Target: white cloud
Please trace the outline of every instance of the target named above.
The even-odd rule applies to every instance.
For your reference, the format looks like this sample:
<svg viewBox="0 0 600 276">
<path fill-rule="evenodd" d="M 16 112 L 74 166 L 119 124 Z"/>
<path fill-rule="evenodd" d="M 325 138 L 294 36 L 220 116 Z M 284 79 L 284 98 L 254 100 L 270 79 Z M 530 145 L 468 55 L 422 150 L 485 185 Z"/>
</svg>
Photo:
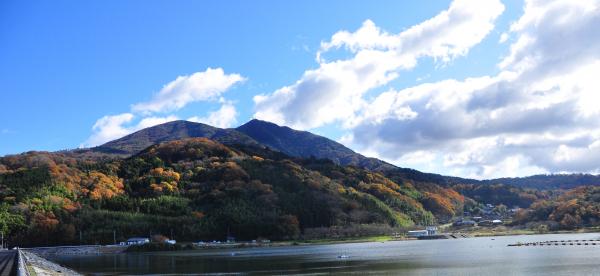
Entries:
<svg viewBox="0 0 600 276">
<path fill-rule="evenodd" d="M 322 43 L 321 51 L 317 54 L 319 58 L 324 51 L 334 48 L 344 47 L 353 52 L 367 49 L 388 50 L 394 50 L 400 55 L 412 56 L 413 59 L 423 56 L 428 56 L 447 61 L 458 56 L 465 55 L 471 47 L 479 43 L 494 27 L 494 20 L 504 11 L 504 7 L 500 1 L 454 0 L 449 8 L 430 19 L 412 27 L 407 30 L 395 35 L 382 31 L 370 20 L 365 21 L 360 29 L 353 33 L 342 31 L 333 35 L 331 41 Z"/>
<path fill-rule="evenodd" d="M 313 70 L 306 71 L 301 80 L 292 85 L 279 89 L 270 95 L 259 95 L 254 97 L 256 108 L 255 118 L 262 119 L 303 129 L 312 128 L 350 117 L 362 104 L 361 96 L 370 89 L 383 85 L 396 77 L 393 69 L 397 67 L 397 58 L 392 52 L 370 51 L 361 51 L 354 59 L 321 64 L 320 68 Z"/>
<path fill-rule="evenodd" d="M 192 102 L 212 100 L 218 99 L 221 95 L 235 84 L 245 80 L 240 74 L 225 74 L 223 69 L 219 68 L 214 69 L 210 68 L 203 72 L 197 72 L 188 76 L 180 76 L 166 85 L 155 95 L 151 101 L 132 105 L 132 111 L 142 113 L 177 111 Z"/>
<path fill-rule="evenodd" d="M 510 27 L 510 36 L 514 38 L 509 54 L 498 64 L 502 70 L 498 75 L 469 78 L 461 81 L 448 80 L 385 92 L 379 95 L 354 116 L 352 127 L 352 144 L 367 152 L 375 152 L 387 160 L 395 160 L 396 164 L 414 163 L 411 157 L 422 151 L 433 152 L 437 155 L 436 172 L 454 172 L 460 175 L 481 178 L 504 176 L 517 176 L 547 172 L 600 172 L 600 122 L 597 118 L 600 113 L 600 85 L 597 80 L 600 69 L 600 21 L 600 1 L 527 1 L 524 15 Z"/>
<path fill-rule="evenodd" d="M 130 131 L 123 127 L 123 125 L 132 121 L 134 117 L 134 115 L 130 113 L 122 113 L 124 114 L 112 115 L 108 115 L 103 117 L 96 121 L 96 122 L 92 128 L 93 133 L 80 147 L 86 147 L 95 146 L 101 144 L 105 142 L 125 135 Z"/>
<path fill-rule="evenodd" d="M 199 117 L 195 116 L 188 119 L 188 121 L 204 123 L 213 126 L 223 128 L 228 128 L 233 126 L 237 122 L 236 118 L 237 116 L 237 112 L 235 108 L 232 103 L 228 102 L 224 102 L 219 110 L 210 113 L 205 117 Z"/>
<path fill-rule="evenodd" d="M 237 113 L 233 103 L 227 101 L 220 96 L 234 85 L 246 79 L 238 74 L 225 74 L 223 69 L 219 68 L 213 69 L 209 67 L 206 71 L 194 73 L 188 76 L 180 76 L 163 87 L 154 97 L 151 101 L 132 105 L 132 112 L 105 116 L 99 119 L 92 128 L 92 135 L 79 147 L 93 147 L 124 136 L 131 133 L 142 129 L 171 121 L 178 120 L 177 116 L 173 114 L 162 116 L 150 116 L 151 113 L 176 111 L 193 102 L 202 101 L 219 101 L 222 105 L 220 109 L 203 118 L 193 117 L 189 120 L 202 122 L 219 127 L 229 127 L 236 122 Z"/>
<path fill-rule="evenodd" d="M 254 96 L 256 110 L 254 117 L 303 129 L 314 128 L 338 121 L 344 122 L 346 126 L 353 120 L 355 114 L 366 104 L 363 95 L 373 89 L 387 84 L 398 77 L 399 71 L 414 68 L 419 58 L 428 57 L 447 62 L 468 52 L 470 48 L 479 43 L 494 27 L 494 20 L 504 11 L 504 6 L 497 0 L 482 1 L 478 0 L 455 0 L 448 9 L 428 20 L 397 34 L 391 34 L 381 30 L 369 19 L 355 32 L 341 31 L 333 35 L 329 42 L 323 42 L 317 56 L 319 67 L 313 70 L 307 70 L 296 83 L 279 89 L 271 94 Z M 351 58 L 328 61 L 324 57 L 329 51 L 342 48 L 351 52 Z M 410 116 L 410 111 L 406 110 L 406 115 Z"/>
</svg>

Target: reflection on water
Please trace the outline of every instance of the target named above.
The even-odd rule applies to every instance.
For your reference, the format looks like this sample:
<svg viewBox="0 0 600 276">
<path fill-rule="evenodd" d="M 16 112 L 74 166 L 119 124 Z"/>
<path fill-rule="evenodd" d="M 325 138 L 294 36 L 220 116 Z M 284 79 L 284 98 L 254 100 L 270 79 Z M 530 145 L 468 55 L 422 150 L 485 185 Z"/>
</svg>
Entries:
<svg viewBox="0 0 600 276">
<path fill-rule="evenodd" d="M 600 245 L 590 246 L 507 247 L 510 243 L 576 239 L 599 239 L 600 234 L 571 234 L 493 237 L 447 240 L 405 241 L 378 243 L 368 243 L 236 249 L 124 254 L 93 256 L 54 256 L 54 261 L 86 274 L 188 274 L 211 273 L 290 274 L 364 273 L 387 274 L 436 275 L 600 275 Z M 339 255 L 348 255 L 350 258 L 340 259 Z"/>
</svg>

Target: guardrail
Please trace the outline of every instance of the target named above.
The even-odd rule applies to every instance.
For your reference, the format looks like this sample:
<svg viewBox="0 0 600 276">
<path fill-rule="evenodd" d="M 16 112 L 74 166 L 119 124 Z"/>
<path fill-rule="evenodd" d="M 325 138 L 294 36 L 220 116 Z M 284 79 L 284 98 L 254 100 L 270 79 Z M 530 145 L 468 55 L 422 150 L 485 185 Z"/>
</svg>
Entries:
<svg viewBox="0 0 600 276">
<path fill-rule="evenodd" d="M 21 251 L 21 249 L 17 249 L 17 276 L 30 276 L 30 274 L 27 268 L 23 254 Z"/>
</svg>

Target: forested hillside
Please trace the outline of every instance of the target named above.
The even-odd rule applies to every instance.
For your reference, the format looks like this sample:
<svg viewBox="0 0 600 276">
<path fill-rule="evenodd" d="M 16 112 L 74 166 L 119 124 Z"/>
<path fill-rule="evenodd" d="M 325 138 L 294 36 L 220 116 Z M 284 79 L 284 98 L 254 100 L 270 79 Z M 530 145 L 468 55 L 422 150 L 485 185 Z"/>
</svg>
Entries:
<svg viewBox="0 0 600 276">
<path fill-rule="evenodd" d="M 437 185 L 390 179 L 381 174 L 354 167 L 342 167 L 328 160 L 292 158 L 281 153 L 250 145 L 227 146 L 206 138 L 193 138 L 162 143 L 151 147 L 128 159 L 78 159 L 62 153 L 32 152 L 0 158 L 0 217 L 4 218 L 0 226 L 13 242 L 24 245 L 65 244 L 80 243 L 80 235 L 83 243 L 112 243 L 114 230 L 119 240 L 132 236 L 158 234 L 173 235 L 181 240 L 222 239 L 229 233 L 241 239 L 255 239 L 259 237 L 274 239 L 300 238 L 306 229 L 335 226 L 344 227 L 367 224 L 386 225 L 396 227 L 435 223 L 436 219 L 447 219 L 462 212 L 463 197 L 449 188 L 442 188 Z"/>
<path fill-rule="evenodd" d="M 569 230 L 584 227 L 600 226 L 600 187 L 590 186 L 583 186 L 559 194 L 553 197 L 535 201 L 529 208 L 523 209 L 516 213 L 514 224 L 545 225 L 547 229 L 552 230 L 564 229 Z"/>
</svg>

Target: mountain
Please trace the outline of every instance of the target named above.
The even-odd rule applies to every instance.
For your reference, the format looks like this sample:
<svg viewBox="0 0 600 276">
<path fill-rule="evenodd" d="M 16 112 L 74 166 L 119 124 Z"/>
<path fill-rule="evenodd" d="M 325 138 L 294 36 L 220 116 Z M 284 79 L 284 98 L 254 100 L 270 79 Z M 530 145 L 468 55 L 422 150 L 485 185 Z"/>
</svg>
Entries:
<svg viewBox="0 0 600 276">
<path fill-rule="evenodd" d="M 235 129 L 223 129 L 210 126 L 205 124 L 186 121 L 174 121 L 143 129 L 129 135 L 93 148 L 94 152 L 131 156 L 152 145 L 167 141 L 172 141 L 187 138 L 201 137 L 211 139 L 227 145 L 237 144 L 252 145 L 261 145 L 294 157 L 329 159 L 340 165 L 352 165 L 372 170 L 385 170 L 397 168 L 395 166 L 375 158 L 369 158 L 355 152 L 339 143 L 324 137 L 316 135 L 306 131 L 298 131 L 285 126 L 281 126 L 268 122 L 254 119 Z"/>
<path fill-rule="evenodd" d="M 342 165 L 351 165 L 374 170 L 382 170 L 396 168 L 395 166 L 375 158 L 368 158 L 355 152 L 339 143 L 324 137 L 305 131 L 299 131 L 284 126 L 280 126 L 270 122 L 254 119 L 235 129 L 245 134 L 264 145 L 270 148 L 284 153 L 290 156 L 308 158 L 312 157 L 332 160 L 334 163 Z"/>
<path fill-rule="evenodd" d="M 237 128 L 223 129 L 210 126 L 205 124 L 186 121 L 175 121 L 147 128 L 121 138 L 91 149 L 95 153 L 114 155 L 125 157 L 133 155 L 152 145 L 167 141 L 172 141 L 185 138 L 202 137 L 211 139 L 227 145 L 249 145 L 265 147 L 293 157 L 327 159 L 331 160 L 336 164 L 344 166 L 350 165 L 374 171 L 382 171 L 389 177 L 400 179 L 408 179 L 419 182 L 435 183 L 446 187 L 457 184 L 505 184 L 525 188 L 544 189 L 571 188 L 584 185 L 600 185 L 600 176 L 585 174 L 574 174 L 540 175 L 518 178 L 503 178 L 487 180 L 477 180 L 423 172 L 408 168 L 400 168 L 379 159 L 366 157 L 330 139 L 305 131 L 301 131 L 269 122 L 254 119 Z M 78 150 L 79 153 L 87 151 Z"/>
<path fill-rule="evenodd" d="M 223 129 L 210 126 L 205 124 L 180 120 L 166 123 L 143 129 L 131 134 L 92 149 L 93 151 L 125 155 L 132 155 L 137 153 L 148 147 L 161 142 L 177 140 L 185 138 L 201 137 L 211 139 L 224 144 L 241 144 L 258 145 L 258 142 L 244 134 L 233 129 Z"/>
</svg>

